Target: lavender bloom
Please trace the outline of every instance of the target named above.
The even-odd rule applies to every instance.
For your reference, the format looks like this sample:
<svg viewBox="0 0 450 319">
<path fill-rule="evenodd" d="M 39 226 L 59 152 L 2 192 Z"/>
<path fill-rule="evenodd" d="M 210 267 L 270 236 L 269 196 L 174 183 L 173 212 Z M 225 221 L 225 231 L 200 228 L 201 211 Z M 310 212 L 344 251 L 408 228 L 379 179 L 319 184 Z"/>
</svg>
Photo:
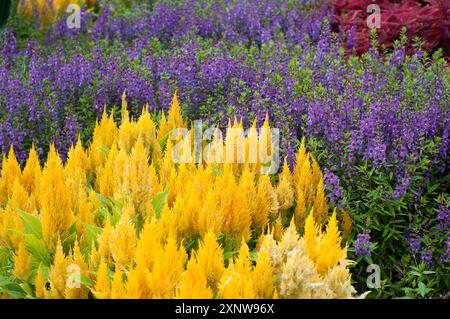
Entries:
<svg viewBox="0 0 450 319">
<path fill-rule="evenodd" d="M 381 57 L 374 55 L 369 65 L 355 59 L 351 63 L 338 52 L 346 38 L 340 33 L 336 40 L 330 36 L 330 11 L 321 5 L 313 10 L 299 6 L 294 9 L 286 2 L 275 0 L 223 1 L 205 7 L 203 0 L 187 0 L 180 3 L 157 2 L 150 11 L 138 5 L 132 9 L 132 19 L 114 15 L 114 4 L 104 4 L 98 17 L 82 11 L 82 30 L 66 30 L 64 18 L 52 27 L 46 37 L 46 47 L 30 43 L 25 50 L 18 48 L 13 34 L 6 29 L 2 40 L 0 58 L 0 119 L 16 133 L 13 137 L 6 128 L 0 131 L 0 151 L 5 153 L 11 144 L 25 154 L 32 141 L 38 146 L 47 146 L 50 140 L 58 141 L 58 150 L 63 153 L 68 149 L 71 137 L 92 124 L 106 106 L 118 105 L 123 91 L 128 91 L 130 111 L 134 117 L 147 102 L 151 111 L 167 109 L 176 88 L 184 103 L 189 120 L 204 118 L 224 127 L 228 116 L 243 116 L 246 127 L 254 116 L 261 122 L 268 112 L 271 124 L 281 130 L 282 159 L 287 155 L 291 166 L 295 142 L 302 137 L 319 139 L 324 150 L 333 156 L 325 159 L 324 168 L 333 168 L 333 172 L 345 171 L 345 176 L 324 176 L 331 192 L 329 200 L 340 206 L 343 194 L 341 185 L 359 175 L 355 164 L 364 161 L 384 174 L 394 174 L 394 200 L 419 189 L 408 167 L 419 163 L 423 145 L 429 142 L 440 140 L 437 153 L 430 155 L 430 172 L 437 169 L 444 174 L 450 167 L 448 159 L 450 116 L 448 98 L 448 76 L 436 68 L 425 69 L 420 53 L 415 55 L 414 62 L 399 68 L 387 67 Z M 405 61 L 405 50 L 397 49 L 390 61 L 396 65 Z M 351 47 L 352 35 L 350 31 L 347 44 Z"/>
<path fill-rule="evenodd" d="M 406 176 L 402 178 L 400 183 L 394 191 L 393 197 L 396 201 L 397 200 L 402 196 L 406 194 L 407 190 L 410 185 L 410 180 L 409 176 Z"/>
<path fill-rule="evenodd" d="M 449 233 L 447 238 L 446 249 L 445 253 L 442 259 L 443 262 L 447 262 L 450 261 L 450 233 Z"/>
<path fill-rule="evenodd" d="M 327 170 L 325 174 L 324 179 L 326 187 L 327 188 L 331 190 L 331 192 L 328 196 L 329 200 L 333 203 L 339 207 L 341 207 L 343 193 L 341 188 L 339 184 L 339 177 L 337 176 L 332 172 Z"/>
<path fill-rule="evenodd" d="M 370 231 L 365 231 L 362 233 L 357 234 L 357 238 L 355 242 L 355 254 L 358 256 L 367 256 L 367 257 L 371 256 L 371 252 L 370 243 L 371 238 L 369 232 Z"/>
<path fill-rule="evenodd" d="M 446 205 L 442 204 L 439 206 L 438 213 L 438 214 L 436 218 L 439 223 L 438 225 L 438 229 L 442 230 L 446 229 L 450 227 L 450 205 Z"/>
<path fill-rule="evenodd" d="M 427 264 L 431 264 L 432 262 L 432 251 L 428 249 L 423 249 L 421 253 L 421 259 L 423 263 Z"/>
</svg>

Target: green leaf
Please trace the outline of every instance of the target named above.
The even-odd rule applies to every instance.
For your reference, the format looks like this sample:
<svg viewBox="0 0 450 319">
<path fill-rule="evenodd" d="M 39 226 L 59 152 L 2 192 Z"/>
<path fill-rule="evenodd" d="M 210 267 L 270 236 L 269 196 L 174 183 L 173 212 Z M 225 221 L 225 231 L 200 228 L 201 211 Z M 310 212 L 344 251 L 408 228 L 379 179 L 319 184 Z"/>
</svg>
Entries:
<svg viewBox="0 0 450 319">
<path fill-rule="evenodd" d="M 113 203 L 112 201 L 112 205 L 111 209 L 112 213 L 110 217 L 110 221 L 112 226 L 114 226 L 117 224 L 121 217 L 122 205 L 119 203 L 114 201 Z"/>
<path fill-rule="evenodd" d="M 167 145 L 167 139 L 168 141 L 169 135 L 171 133 L 168 133 L 160 139 L 159 142 L 161 149 L 165 149 L 166 143 Z"/>
<path fill-rule="evenodd" d="M 80 283 L 85 286 L 90 287 L 91 287 L 95 286 L 95 282 L 86 276 L 85 275 L 81 275 L 80 278 Z"/>
<path fill-rule="evenodd" d="M 410 271 L 409 273 L 415 276 L 420 277 L 422 274 L 420 272 L 416 271 Z"/>
<path fill-rule="evenodd" d="M 42 239 L 43 238 L 42 233 L 42 227 L 39 219 L 36 217 L 16 207 L 15 208 L 19 213 L 23 221 L 23 223 L 26 233 L 35 235 L 38 239 Z"/>
<path fill-rule="evenodd" d="M 0 275 L 0 287 L 3 287 L 13 283 L 13 280 L 11 278 L 3 276 Z"/>
<path fill-rule="evenodd" d="M 43 240 L 38 238 L 33 234 L 25 234 L 21 232 L 14 229 L 9 229 L 8 231 L 24 239 L 28 252 L 34 257 L 40 261 L 46 266 L 50 266 L 51 262 L 51 257 L 49 252 Z"/>
<path fill-rule="evenodd" d="M 231 257 L 235 255 L 238 252 L 234 250 L 227 250 L 229 251 L 224 251 L 223 256 L 224 259 L 226 260 Z"/>
<path fill-rule="evenodd" d="M 159 193 L 152 198 L 151 203 L 153 208 L 155 212 L 156 217 L 159 219 L 167 197 L 169 192 L 169 189 Z"/>
<path fill-rule="evenodd" d="M 26 297 L 26 293 L 23 290 L 21 286 L 15 283 L 13 283 L 7 286 L 8 294 L 11 298 L 16 299 L 23 299 Z"/>
<path fill-rule="evenodd" d="M 104 218 L 108 217 L 110 221 L 112 226 L 115 226 L 116 224 L 119 220 L 121 216 L 122 204 L 116 200 L 107 198 L 101 194 L 100 193 L 96 193 L 97 198 L 100 200 L 105 207 L 100 207 L 99 209 L 102 216 Z"/>
<path fill-rule="evenodd" d="M 39 260 L 46 266 L 50 266 L 51 262 L 51 257 L 49 252 L 43 240 L 39 239 L 35 236 L 30 234 L 27 234 L 25 238 L 26 242 L 26 245 L 31 254 L 37 258 Z"/>
<path fill-rule="evenodd" d="M 249 259 L 254 262 L 258 262 L 257 261 L 258 254 L 256 250 L 253 250 L 249 252 Z"/>
<path fill-rule="evenodd" d="M 108 207 L 111 207 L 111 201 L 107 198 L 101 194 L 100 193 L 96 193 L 96 196 L 102 203 L 103 204 Z"/>
<path fill-rule="evenodd" d="M 426 287 L 426 285 L 422 282 L 421 281 L 418 285 L 417 291 L 419 292 L 422 297 L 425 297 L 428 292 L 432 291 L 432 289 Z"/>
<path fill-rule="evenodd" d="M 32 289 L 29 283 L 28 282 L 24 282 L 19 285 L 26 294 L 25 298 L 34 298 L 34 294 Z"/>
<path fill-rule="evenodd" d="M 73 232 L 66 237 L 62 243 L 62 245 L 64 252 L 69 253 L 70 253 L 70 248 L 74 245 L 76 237 L 76 233 L 74 232 Z"/>
<path fill-rule="evenodd" d="M 90 247 L 92 247 L 92 243 L 95 242 L 98 236 L 103 230 L 103 229 L 87 223 L 83 223 L 83 226 L 88 240 L 89 246 Z"/>
</svg>

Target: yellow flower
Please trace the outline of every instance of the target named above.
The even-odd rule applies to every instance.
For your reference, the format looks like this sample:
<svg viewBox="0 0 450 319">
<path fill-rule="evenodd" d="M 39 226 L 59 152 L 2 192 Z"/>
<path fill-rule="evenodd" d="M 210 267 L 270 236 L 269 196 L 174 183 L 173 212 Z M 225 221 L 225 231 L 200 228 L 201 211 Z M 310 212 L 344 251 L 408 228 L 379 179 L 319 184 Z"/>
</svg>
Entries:
<svg viewBox="0 0 450 319">
<path fill-rule="evenodd" d="M 67 260 L 64 254 L 60 239 L 58 241 L 56 247 L 56 252 L 54 257 L 53 264 L 50 269 L 49 275 L 50 289 L 50 294 L 51 298 L 64 298 L 65 294 L 64 294 L 66 286 L 66 282 L 67 268 L 69 264 L 69 260 Z"/>
<path fill-rule="evenodd" d="M 29 19 L 33 18 L 40 22 L 42 25 L 46 26 L 51 23 L 55 22 L 55 21 L 59 14 L 66 10 L 69 4 L 86 5 L 89 7 L 95 6 L 96 0 L 29 0 L 19 0 L 17 12 L 25 17 Z"/>
<path fill-rule="evenodd" d="M 126 287 L 127 292 L 126 294 L 126 298 L 131 299 L 142 299 L 151 297 L 149 288 L 146 281 L 148 275 L 148 271 L 142 263 L 138 262 L 134 268 L 129 271 L 127 284 Z"/>
<path fill-rule="evenodd" d="M 294 191 L 292 185 L 292 178 L 289 167 L 287 163 L 287 159 L 285 157 L 281 175 L 279 183 L 277 187 L 277 193 L 279 205 L 282 211 L 287 211 L 293 206 L 294 202 Z"/>
<path fill-rule="evenodd" d="M 151 181 L 151 175 L 148 160 L 147 152 L 143 144 L 142 139 L 139 138 L 132 151 L 128 162 L 123 172 L 122 185 L 118 186 L 121 188 L 121 197 L 123 201 L 128 200 L 136 209 L 136 215 L 129 215 L 135 222 L 144 220 L 150 204 L 150 198 L 153 193 Z"/>
<path fill-rule="evenodd" d="M 152 298 L 172 298 L 175 294 L 175 290 L 183 272 L 187 258 L 186 252 L 185 252 L 183 247 L 178 247 L 177 243 L 174 237 L 170 235 L 162 251 L 158 254 L 151 270 L 147 275 L 147 284 L 151 292 Z"/>
<path fill-rule="evenodd" d="M 64 183 L 64 172 L 62 162 L 53 145 L 51 144 L 47 161 L 42 174 L 39 189 L 40 196 L 39 196 L 42 230 L 44 240 L 48 248 L 53 252 L 59 238 L 66 238 L 70 226 L 73 221 L 73 217 L 71 207 L 71 188 Z"/>
<path fill-rule="evenodd" d="M 338 262 L 344 256 L 344 252 L 341 246 L 340 238 L 338 228 L 336 217 L 336 211 L 334 211 L 328 223 L 327 227 L 326 232 L 320 242 L 318 249 L 319 253 L 318 254 L 316 263 L 319 274 L 324 274 L 327 270 L 335 266 Z"/>
<path fill-rule="evenodd" d="M 303 164 L 306 162 L 309 166 L 309 161 L 306 150 L 305 145 L 305 138 L 302 138 L 299 149 L 296 156 L 294 169 L 293 176 L 294 184 L 298 184 L 300 179 L 300 176 L 305 173 L 301 171 L 304 169 Z"/>
<path fill-rule="evenodd" d="M 89 291 L 88 287 L 81 284 L 81 276 L 88 276 L 88 267 L 81 252 L 79 245 L 76 239 L 72 253 L 69 260 L 71 264 L 69 265 L 68 269 L 68 276 L 69 276 L 67 281 L 71 283 L 71 285 L 66 285 L 65 292 L 65 298 L 70 299 L 84 299 L 88 298 Z"/>
<path fill-rule="evenodd" d="M 203 240 L 200 244 L 196 256 L 199 266 L 201 270 L 206 276 L 208 283 L 209 287 L 216 291 L 218 283 L 225 269 L 224 265 L 223 254 L 223 250 L 217 243 L 215 233 L 210 232 L 205 235 Z"/>
<path fill-rule="evenodd" d="M 160 241 L 158 237 L 157 229 L 158 225 L 153 219 L 151 221 L 147 220 L 140 237 L 137 243 L 136 254 L 136 259 L 137 263 L 143 264 L 148 269 L 153 269 L 153 265 L 155 261 L 157 255 L 162 248 Z"/>
<path fill-rule="evenodd" d="M 313 216 L 313 212 L 311 212 L 308 216 L 305 223 L 305 230 L 304 235 L 306 248 L 306 253 L 311 260 L 316 261 L 318 253 L 318 238 L 319 232 Z"/>
<path fill-rule="evenodd" d="M 117 265 L 115 272 L 114 273 L 111 289 L 111 298 L 114 299 L 122 299 L 126 297 L 126 293 L 123 280 L 123 274 Z"/>
<path fill-rule="evenodd" d="M 226 299 L 236 299 L 245 298 L 252 299 L 256 298 L 256 294 L 252 279 L 252 267 L 249 258 L 249 248 L 243 240 L 236 261 L 227 268 L 222 276 L 219 287 L 219 297 Z"/>
<path fill-rule="evenodd" d="M 229 170 L 224 172 L 222 178 L 227 179 L 227 184 L 223 190 L 222 194 L 220 207 L 222 215 L 223 225 L 223 232 L 231 239 L 236 241 L 243 238 L 247 241 L 250 237 L 250 233 L 251 219 L 250 210 L 247 204 L 248 200 L 245 189 L 240 185 L 238 186 L 232 172 Z"/>
<path fill-rule="evenodd" d="M 218 207 L 219 201 L 220 199 L 218 193 L 215 189 L 211 189 L 210 191 L 206 191 L 206 194 L 203 203 L 199 203 L 200 207 L 198 214 L 197 226 L 199 230 L 199 234 L 202 236 L 209 232 L 218 233 L 222 224 L 222 215 Z M 209 184 L 211 188 L 215 187 L 213 185 Z"/>
<path fill-rule="evenodd" d="M 45 280 L 43 272 L 42 264 L 39 264 L 35 281 L 35 294 L 36 298 L 46 298 L 47 296 L 46 280 Z"/>
<path fill-rule="evenodd" d="M 16 209 L 13 208 L 11 203 L 8 202 L 3 212 L 1 222 L 2 220 L 2 233 L 1 235 L 4 242 L 9 246 L 11 246 L 17 249 L 22 241 L 23 243 L 23 238 L 10 231 L 11 229 L 19 231 L 23 231 L 24 227 L 22 221 L 22 219 L 18 213 Z"/>
<path fill-rule="evenodd" d="M 109 151 L 111 150 L 113 144 L 116 142 L 118 129 L 114 121 L 113 114 L 109 118 L 106 112 L 106 108 L 105 107 L 100 123 L 96 122 L 94 130 L 93 135 L 92 141 L 88 152 L 91 165 L 91 171 L 95 173 L 98 169 L 102 167 Z"/>
<path fill-rule="evenodd" d="M 256 298 L 268 299 L 272 298 L 274 291 L 274 284 L 273 271 L 272 266 L 270 260 L 270 256 L 267 251 L 263 251 L 258 254 L 258 259 L 255 268 L 253 272 L 253 282 Z"/>
<path fill-rule="evenodd" d="M 38 157 L 35 148 L 33 143 L 22 174 L 21 182 L 24 187 L 28 193 L 33 193 L 38 186 L 38 182 L 40 178 L 41 174 L 41 169 Z"/>
<path fill-rule="evenodd" d="M 246 159 L 248 163 L 214 163 L 205 158 L 203 163 L 175 163 L 172 157 L 173 141 L 167 140 L 164 153 L 160 146 L 173 128 L 186 127 L 181 115 L 178 99 L 174 97 L 171 110 L 163 116 L 157 128 L 145 107 L 139 119 L 130 119 L 125 92 L 122 101 L 122 122 L 119 129 L 112 118 L 104 112 L 100 123 L 96 123 L 92 142 L 86 152 L 80 141 L 69 149 L 68 161 L 64 165 L 52 144 L 43 170 L 33 147 L 22 174 L 12 149 L 4 159 L 0 182 L 0 249 L 14 252 L 14 269 L 5 271 L 18 281 L 28 281 L 35 273 L 34 289 L 36 298 L 88 298 L 91 292 L 97 298 L 346 298 L 354 296 L 346 255 L 347 247 L 342 247 L 335 212 L 322 233 L 327 218 L 327 204 L 324 193 L 323 177 L 318 164 L 306 151 L 303 139 L 292 174 L 285 159 L 281 174 L 272 177 L 262 174 L 260 169 L 273 152 L 270 131 L 257 133 L 255 120 L 248 138 L 243 137 L 243 121 L 236 118 L 228 126 L 238 131 L 229 134 L 224 142 L 217 130 L 214 140 L 215 156 L 235 160 Z M 20 210 L 28 212 L 40 220 L 44 244 L 54 259 L 48 268 L 31 262 L 35 256 L 26 251 L 24 237 L 19 233 L 25 230 Z M 225 246 L 241 247 L 233 260 L 224 261 L 224 252 L 217 239 Z M 342 211 L 342 228 L 345 238 L 351 229 L 351 219 Z M 245 158 L 236 152 L 254 149 L 257 143 L 268 154 L 247 154 Z M 79 275 L 94 280 L 95 286 L 89 288 L 77 281 Z M 74 235 L 74 245 L 64 254 L 61 242 L 68 243 Z M 195 146 L 192 141 L 185 142 L 183 152 L 190 152 Z M 256 243 L 256 249 L 250 252 L 247 242 Z M 270 128 L 267 115 L 262 128 Z M 10 297 L 5 288 L 2 295 Z M 51 286 L 47 293 L 47 280 Z M 193 135 L 192 127 L 188 134 Z"/>
<path fill-rule="evenodd" d="M 134 213 L 134 208 L 129 204 L 123 208 L 122 215 L 118 223 L 112 231 L 110 239 L 110 248 L 112 256 L 115 262 L 121 267 L 127 267 L 134 260 L 136 247 L 136 232 L 130 218 Z"/>
<path fill-rule="evenodd" d="M 113 229 L 109 220 L 106 220 L 105 223 L 102 233 L 99 236 L 97 240 L 98 244 L 98 253 L 101 259 L 105 261 L 109 264 L 111 262 L 112 250 L 112 244 L 111 246 L 112 239 L 112 235 Z"/>
<path fill-rule="evenodd" d="M 22 185 L 19 179 L 16 179 L 13 184 L 11 197 L 8 203 L 10 203 L 13 207 L 13 208 L 22 210 L 31 214 L 34 214 L 36 209 L 34 200 L 29 196 L 26 190 Z"/>
<path fill-rule="evenodd" d="M 183 299 L 209 299 L 213 297 L 213 293 L 211 289 L 207 284 L 207 279 L 205 274 L 202 270 L 201 266 L 195 261 L 195 258 L 191 258 L 188 263 L 186 271 L 182 275 L 180 286 L 177 290 L 176 297 Z"/>
<path fill-rule="evenodd" d="M 327 219 L 328 215 L 327 201 L 325 196 L 324 189 L 324 185 L 323 178 L 320 178 L 318 183 L 316 195 L 313 206 L 313 211 L 314 217 L 318 223 L 320 225 L 324 225 Z"/>
<path fill-rule="evenodd" d="M 21 171 L 13 150 L 13 147 L 11 146 L 7 157 L 3 157 L 3 161 L 2 166 L 0 182 L 0 204 L 5 204 L 8 197 L 10 197 L 13 189 L 9 186 L 14 184 L 14 180 L 21 177 Z"/>
<path fill-rule="evenodd" d="M 96 278 L 96 282 L 95 286 L 92 291 L 94 295 L 97 299 L 109 299 L 111 295 L 111 288 L 108 276 L 108 268 L 107 264 L 103 261 L 101 261 L 99 265 Z"/>
<path fill-rule="evenodd" d="M 352 220 L 349 213 L 348 212 L 343 210 L 341 216 L 342 221 L 341 225 L 344 239 L 348 238 L 349 234 L 350 235 L 352 228 Z"/>
<path fill-rule="evenodd" d="M 168 125 L 170 129 L 186 127 L 186 125 L 182 117 L 180 106 L 178 100 L 177 93 L 175 92 L 174 96 L 173 96 L 171 108 L 168 114 Z"/>
<path fill-rule="evenodd" d="M 296 205 L 294 213 L 294 220 L 298 231 L 300 232 L 303 230 L 304 222 L 304 218 L 306 211 L 306 203 L 304 193 L 300 191 L 296 192 Z"/>
<path fill-rule="evenodd" d="M 14 268 L 13 275 L 17 278 L 23 281 L 26 281 L 29 277 L 31 273 L 32 270 L 31 259 L 28 253 L 24 243 L 22 242 L 19 246 L 17 253 L 14 257 Z"/>
</svg>

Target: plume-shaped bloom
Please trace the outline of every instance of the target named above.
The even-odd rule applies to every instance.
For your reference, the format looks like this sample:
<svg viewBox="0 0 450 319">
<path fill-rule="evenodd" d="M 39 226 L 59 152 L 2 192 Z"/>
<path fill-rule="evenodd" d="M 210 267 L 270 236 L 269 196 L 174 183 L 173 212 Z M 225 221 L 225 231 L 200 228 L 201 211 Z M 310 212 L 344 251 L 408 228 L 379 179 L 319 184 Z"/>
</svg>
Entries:
<svg viewBox="0 0 450 319">
<path fill-rule="evenodd" d="M 163 116 L 158 128 L 145 109 L 137 121 L 130 117 L 125 93 L 122 102 L 122 119 L 120 129 L 104 111 L 101 121 L 95 127 L 92 142 L 86 152 L 79 140 L 71 149 L 64 165 L 52 144 L 43 170 L 33 149 L 22 174 L 13 153 L 4 158 L 1 185 L 5 203 L 0 206 L 0 246 L 7 253 L 13 250 L 14 269 L 5 271 L 16 280 L 28 284 L 35 273 L 34 294 L 36 298 L 131 298 L 322 298 L 346 298 L 354 294 L 346 256 L 346 247 L 342 247 L 335 212 L 323 233 L 321 225 L 327 221 L 327 205 L 323 192 L 323 178 L 317 163 L 306 151 L 303 144 L 292 172 L 286 159 L 281 173 L 273 177 L 261 174 L 259 163 L 175 163 L 171 153 L 175 147 L 168 138 L 165 150 L 158 149 L 160 130 L 169 130 L 175 125 L 184 125 L 176 96 L 167 118 Z M 239 150 L 252 148 L 255 141 L 235 133 L 224 140 L 218 138 L 213 142 L 235 151 L 227 155 L 237 159 Z M 235 118 L 230 128 L 241 130 L 244 122 Z M 270 133 L 260 132 L 258 142 L 271 139 Z M 227 253 L 238 246 L 240 250 L 230 259 Z M 273 150 L 271 145 L 264 145 L 267 157 Z M 44 261 L 35 271 L 35 259 Z M 184 147 L 192 148 L 196 145 L 189 141 Z M 28 252 L 25 247 L 34 239 Z M 263 124 L 268 128 L 268 117 Z M 90 279 L 95 285 L 86 284 Z"/>
<path fill-rule="evenodd" d="M 31 259 L 27 251 L 25 244 L 22 242 L 19 246 L 17 253 L 14 257 L 14 269 L 13 273 L 15 277 L 23 281 L 26 281 L 30 275 L 32 270 Z"/>
<path fill-rule="evenodd" d="M 35 281 L 35 294 L 36 298 L 46 298 L 47 294 L 46 281 L 44 277 L 42 264 L 40 263 L 38 267 L 37 273 Z"/>
<path fill-rule="evenodd" d="M 65 238 L 68 232 L 70 226 L 73 221 L 71 199 L 70 195 L 71 191 L 70 187 L 65 184 L 64 173 L 62 162 L 53 145 L 51 145 L 47 161 L 42 173 L 39 188 L 39 199 L 43 237 L 46 244 L 51 250 L 55 250 L 58 238 Z"/>
<path fill-rule="evenodd" d="M 106 299 L 110 298 L 111 294 L 111 287 L 108 274 L 108 268 L 107 264 L 103 261 L 101 261 L 98 268 L 96 277 L 95 286 L 92 291 L 95 297 L 99 299 Z"/>
<path fill-rule="evenodd" d="M 53 262 L 49 272 L 50 292 L 50 297 L 58 299 L 64 298 L 65 294 L 66 282 L 67 268 L 69 264 L 69 261 L 64 254 L 62 245 L 59 239 L 56 246 L 56 250 Z"/>
</svg>

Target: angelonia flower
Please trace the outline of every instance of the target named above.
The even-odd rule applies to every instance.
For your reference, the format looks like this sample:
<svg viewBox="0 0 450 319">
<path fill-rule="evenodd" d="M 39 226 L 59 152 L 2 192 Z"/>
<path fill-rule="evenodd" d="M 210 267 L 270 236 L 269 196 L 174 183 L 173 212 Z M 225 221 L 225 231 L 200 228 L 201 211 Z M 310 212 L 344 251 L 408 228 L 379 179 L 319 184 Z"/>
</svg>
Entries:
<svg viewBox="0 0 450 319">
<path fill-rule="evenodd" d="M 367 230 L 365 232 L 357 234 L 357 237 L 355 243 L 355 254 L 358 256 L 371 256 L 370 242 L 371 236 L 370 238 L 370 234 Z"/>
<path fill-rule="evenodd" d="M 433 255 L 432 256 L 432 251 L 428 249 L 423 249 L 421 253 L 421 260 L 426 264 L 430 264 L 432 263 L 432 259 Z"/>
<path fill-rule="evenodd" d="M 446 245 L 445 252 L 441 259 L 443 262 L 447 262 L 450 261 L 450 234 L 449 232 L 447 239 Z"/>
<path fill-rule="evenodd" d="M 437 221 L 439 222 L 438 227 L 440 230 L 444 230 L 450 228 L 450 204 L 444 205 L 445 204 L 441 204 L 438 209 L 438 213 L 436 217 Z"/>
<path fill-rule="evenodd" d="M 105 110 L 93 130 L 92 142 L 84 148 L 80 140 L 69 148 L 67 159 L 64 163 L 52 144 L 47 159 L 41 164 L 33 146 L 22 170 L 12 149 L 4 158 L 0 177 L 0 248 L 14 267 L 2 270 L 18 287 L 27 286 L 26 296 L 38 298 L 180 298 L 351 298 L 356 297 L 346 259 L 347 247 L 342 244 L 336 209 L 329 215 L 322 174 L 319 165 L 302 144 L 291 169 L 285 161 L 280 173 L 276 171 L 273 179 L 261 169 L 268 159 L 262 155 L 253 162 L 233 162 L 238 151 L 237 136 L 228 132 L 225 139 L 217 132 L 209 145 L 210 156 L 197 162 L 189 157 L 199 145 L 187 137 L 194 136 L 194 127 L 182 117 L 177 95 L 173 96 L 170 111 L 158 114 L 159 121 L 153 120 L 146 105 L 137 119 L 129 116 L 127 96 L 123 93 L 120 126 Z M 275 150 L 273 137 L 264 130 L 257 130 L 257 120 L 252 131 L 243 138 L 242 149 L 247 150 L 258 144 L 272 155 Z M 228 128 L 241 128 L 242 120 L 236 120 Z M 172 135 L 181 129 L 187 134 L 177 138 Z M 251 240 L 258 243 L 255 249 L 246 244 Z M 267 115 L 261 126 L 268 127 L 269 123 Z M 8 298 L 13 296 L 3 289 L 3 295 Z M 237 151 L 230 155 L 224 149 Z M 31 245 L 40 249 L 26 249 Z M 230 255 L 229 247 L 236 252 Z M 180 163 L 179 158 L 188 159 Z"/>
<path fill-rule="evenodd" d="M 408 245 L 410 250 L 415 253 L 418 253 L 420 249 L 421 245 L 421 237 L 417 236 L 412 236 L 408 237 Z"/>
<path fill-rule="evenodd" d="M 328 197 L 330 201 L 339 207 L 341 207 L 343 193 L 341 188 L 339 184 L 339 177 L 334 174 L 334 173 L 330 171 L 326 171 L 325 176 L 324 174 L 324 179 L 326 186 L 331 192 Z"/>
</svg>

